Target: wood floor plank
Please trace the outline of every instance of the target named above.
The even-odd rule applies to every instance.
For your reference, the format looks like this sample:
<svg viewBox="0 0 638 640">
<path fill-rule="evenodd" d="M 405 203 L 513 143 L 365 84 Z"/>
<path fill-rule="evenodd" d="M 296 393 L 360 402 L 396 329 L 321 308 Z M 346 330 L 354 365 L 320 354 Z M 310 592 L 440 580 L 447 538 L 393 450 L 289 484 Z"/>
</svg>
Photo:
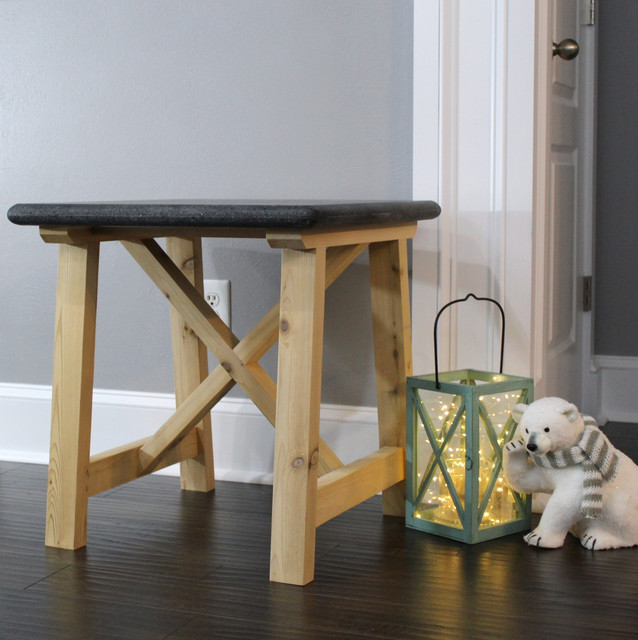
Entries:
<svg viewBox="0 0 638 640">
<path fill-rule="evenodd" d="M 233 619 L 217 616 L 195 615 L 189 623 L 167 637 L 167 640 L 208 640 L 212 638 L 220 638 L 242 640 L 252 639 L 259 640 L 362 640 L 369 637 L 357 633 L 337 632 L 331 630 L 291 627 L 284 622 L 278 623 L 267 620 L 260 621 L 258 625 L 250 624 Z"/>
<path fill-rule="evenodd" d="M 189 616 L 175 611 L 149 610 L 123 605 L 115 612 L 109 604 L 94 600 L 79 599 L 65 593 L 36 593 L 29 590 L 5 596 L 0 594 L 0 639 L 5 640 L 16 640 L 24 638 L 37 640 L 162 640 L 188 622 Z"/>
<path fill-rule="evenodd" d="M 7 461 L 0 461 L 0 474 L 9 471 L 16 469 L 19 465 L 20 463 L 13 462 Z"/>
<path fill-rule="evenodd" d="M 382 516 L 378 495 L 318 528 L 315 581 L 303 588 L 268 582 L 271 487 L 219 482 L 215 494 L 180 492 L 178 478 L 152 475 L 89 500 L 88 548 L 74 552 L 43 547 L 47 468 L 35 465 L 17 465 L 0 474 L 0 640 L 89 638 L 197 640 L 203 638 L 354 640 L 358 638 L 464 640 L 561 637 L 597 639 L 634 638 L 638 622 L 638 548 L 591 553 L 570 537 L 562 549 L 551 551 L 528 548 L 519 534 L 471 546 L 404 528 L 402 519 Z"/>
</svg>

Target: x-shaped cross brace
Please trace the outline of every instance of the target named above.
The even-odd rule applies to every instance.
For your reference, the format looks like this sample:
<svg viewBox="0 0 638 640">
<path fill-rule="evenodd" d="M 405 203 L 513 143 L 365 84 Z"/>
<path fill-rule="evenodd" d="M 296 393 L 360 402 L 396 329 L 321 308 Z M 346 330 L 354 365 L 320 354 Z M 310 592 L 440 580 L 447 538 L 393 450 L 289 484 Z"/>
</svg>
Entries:
<svg viewBox="0 0 638 640">
<path fill-rule="evenodd" d="M 272 425 L 276 425 L 276 384 L 257 361 L 277 342 L 279 334 L 280 303 L 275 304 L 256 326 L 240 342 L 233 334 L 154 239 L 136 241 L 123 241 L 122 244 L 166 296 L 192 330 L 216 357 L 220 363 L 180 405 L 171 417 L 139 450 L 140 464 L 143 472 L 152 471 L 172 447 L 185 437 L 188 433 L 235 384 L 239 384 Z M 365 244 L 329 248 L 326 268 L 326 287 L 333 283 L 354 259 L 366 248 Z M 341 462 L 324 441 L 320 441 L 320 474 L 342 466 Z"/>
</svg>

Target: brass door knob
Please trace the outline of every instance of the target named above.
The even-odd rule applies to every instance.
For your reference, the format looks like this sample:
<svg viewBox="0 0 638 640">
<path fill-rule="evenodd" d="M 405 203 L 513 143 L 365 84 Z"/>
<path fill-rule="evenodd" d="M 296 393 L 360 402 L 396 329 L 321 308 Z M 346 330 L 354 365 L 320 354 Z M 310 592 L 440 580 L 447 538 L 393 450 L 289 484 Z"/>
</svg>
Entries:
<svg viewBox="0 0 638 640">
<path fill-rule="evenodd" d="M 570 38 L 562 40 L 560 43 L 553 43 L 552 51 L 554 56 L 558 56 L 564 60 L 572 60 L 579 54 L 579 46 L 577 42 Z"/>
</svg>

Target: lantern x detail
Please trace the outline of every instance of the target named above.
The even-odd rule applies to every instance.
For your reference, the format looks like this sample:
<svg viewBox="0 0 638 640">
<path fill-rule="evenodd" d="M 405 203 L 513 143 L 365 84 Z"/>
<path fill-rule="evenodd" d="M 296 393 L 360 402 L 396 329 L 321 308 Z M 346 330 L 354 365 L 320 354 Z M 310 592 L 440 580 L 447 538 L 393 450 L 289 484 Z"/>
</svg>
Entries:
<svg viewBox="0 0 638 640">
<path fill-rule="evenodd" d="M 420 504 L 438 466 L 444 478 L 460 520 L 464 521 L 464 508 L 448 469 L 446 451 L 451 440 L 464 417 L 465 407 L 464 399 L 460 398 L 461 403 L 458 411 L 449 424 L 449 420 L 445 421 L 439 435 L 416 389 L 412 389 L 413 400 L 433 451 L 425 471 L 423 479 L 419 487 L 416 502 Z M 454 398 L 453 406 L 458 399 Z"/>
</svg>

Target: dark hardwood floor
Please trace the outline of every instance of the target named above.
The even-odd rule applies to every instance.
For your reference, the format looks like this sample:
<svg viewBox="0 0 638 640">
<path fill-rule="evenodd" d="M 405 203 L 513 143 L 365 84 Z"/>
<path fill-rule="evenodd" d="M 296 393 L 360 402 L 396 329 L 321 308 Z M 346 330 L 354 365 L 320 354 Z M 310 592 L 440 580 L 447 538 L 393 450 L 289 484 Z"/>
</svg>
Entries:
<svg viewBox="0 0 638 640">
<path fill-rule="evenodd" d="M 302 588 L 268 582 L 271 487 L 221 482 L 214 494 L 181 493 L 177 478 L 151 476 L 90 499 L 89 547 L 72 553 L 43 547 L 46 471 L 44 466 L 0 462 L 0 639 L 152 639 L 193 640 L 204 638 L 339 640 L 369 638 L 409 639 L 638 638 L 638 548 L 590 553 L 571 536 L 562 550 L 546 551 L 528 548 L 520 534 L 470 546 L 404 528 L 402 519 L 381 517 L 378 497 L 318 528 L 316 581 Z"/>
</svg>

